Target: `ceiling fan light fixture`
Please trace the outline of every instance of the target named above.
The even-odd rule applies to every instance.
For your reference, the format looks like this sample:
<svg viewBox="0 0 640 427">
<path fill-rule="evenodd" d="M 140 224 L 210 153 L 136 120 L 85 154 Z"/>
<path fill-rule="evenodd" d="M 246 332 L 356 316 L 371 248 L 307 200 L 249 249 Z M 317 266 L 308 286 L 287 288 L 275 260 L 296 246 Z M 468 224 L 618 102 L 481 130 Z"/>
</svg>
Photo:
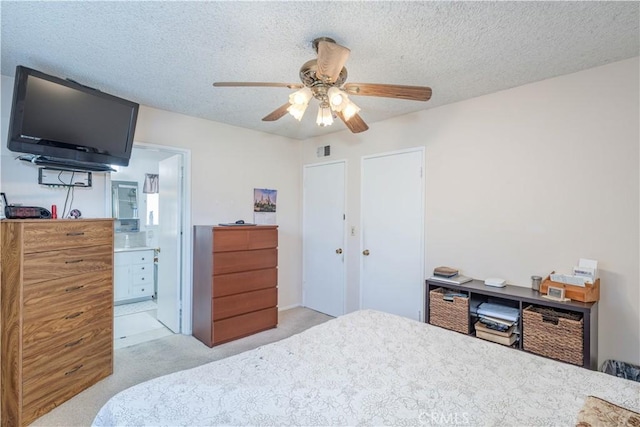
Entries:
<svg viewBox="0 0 640 427">
<path fill-rule="evenodd" d="M 342 113 L 346 121 L 350 120 L 353 116 L 354 116 L 361 110 L 356 104 L 349 100 L 348 99 L 346 104 L 342 109 Z"/>
<path fill-rule="evenodd" d="M 289 102 L 291 105 L 286 109 L 296 120 L 301 121 L 302 118 L 310 100 L 313 95 L 311 90 L 309 88 L 305 87 L 293 93 L 289 97 Z"/>
<path fill-rule="evenodd" d="M 315 98 L 320 104 L 316 122 L 319 126 L 330 126 L 333 122 L 334 116 L 340 119 L 353 134 L 366 131 L 370 128 L 359 115 L 360 108 L 349 99 L 350 95 L 401 99 L 415 101 L 428 101 L 433 93 L 430 87 L 387 84 L 361 83 L 345 83 L 347 78 L 347 70 L 344 66 L 350 54 L 349 49 L 336 43 L 333 39 L 326 37 L 319 37 L 312 42 L 318 56 L 304 63 L 298 72 L 302 84 L 262 82 L 214 82 L 213 87 L 285 87 L 296 91 L 289 94 L 289 102 L 282 105 L 264 117 L 261 121 L 270 122 L 278 120 L 289 113 L 300 122 L 311 99 Z"/>
<path fill-rule="evenodd" d="M 308 105 L 309 104 L 293 104 L 288 107 L 287 110 L 296 120 L 301 121 L 301 120 Z"/>
<path fill-rule="evenodd" d="M 320 104 L 316 121 L 317 125 L 322 127 L 329 126 L 333 123 L 333 119 L 331 111 L 328 104 L 322 103 L 324 104 Z"/>
<path fill-rule="evenodd" d="M 335 111 L 338 112 L 342 111 L 348 101 L 348 95 L 336 87 L 332 87 L 328 90 L 327 94 L 331 108 Z"/>
<path fill-rule="evenodd" d="M 313 95 L 311 89 L 305 87 L 293 93 L 289 97 L 289 101 L 291 105 L 307 105 Z"/>
</svg>

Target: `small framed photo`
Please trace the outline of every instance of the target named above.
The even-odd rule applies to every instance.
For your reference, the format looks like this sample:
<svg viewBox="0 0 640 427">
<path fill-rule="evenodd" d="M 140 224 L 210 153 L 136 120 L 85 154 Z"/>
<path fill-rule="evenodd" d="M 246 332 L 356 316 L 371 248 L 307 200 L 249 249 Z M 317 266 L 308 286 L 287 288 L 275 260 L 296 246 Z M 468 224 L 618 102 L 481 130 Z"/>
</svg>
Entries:
<svg viewBox="0 0 640 427">
<path fill-rule="evenodd" d="M 547 296 L 552 299 L 563 301 L 565 300 L 565 289 L 563 288 L 549 286 L 547 292 Z"/>
</svg>

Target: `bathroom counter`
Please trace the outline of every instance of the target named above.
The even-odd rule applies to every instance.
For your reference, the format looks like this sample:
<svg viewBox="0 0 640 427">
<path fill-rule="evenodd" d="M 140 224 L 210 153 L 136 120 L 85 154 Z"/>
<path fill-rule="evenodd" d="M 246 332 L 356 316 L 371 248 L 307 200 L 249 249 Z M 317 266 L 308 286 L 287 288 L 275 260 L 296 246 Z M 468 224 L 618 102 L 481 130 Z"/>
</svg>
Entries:
<svg viewBox="0 0 640 427">
<path fill-rule="evenodd" d="M 147 250 L 155 250 L 156 248 L 145 246 L 137 246 L 135 247 L 124 247 L 116 248 L 115 247 L 114 252 L 118 253 L 121 252 L 142 251 Z"/>
</svg>

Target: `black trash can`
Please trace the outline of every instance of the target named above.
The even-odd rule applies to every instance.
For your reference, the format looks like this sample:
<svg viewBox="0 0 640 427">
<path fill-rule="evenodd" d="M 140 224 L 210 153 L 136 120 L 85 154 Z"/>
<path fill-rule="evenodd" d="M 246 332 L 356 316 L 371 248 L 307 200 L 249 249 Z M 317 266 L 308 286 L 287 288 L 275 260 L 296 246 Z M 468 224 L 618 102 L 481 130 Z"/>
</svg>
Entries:
<svg viewBox="0 0 640 427">
<path fill-rule="evenodd" d="M 605 373 L 630 380 L 640 382 L 640 367 L 629 363 L 619 361 L 611 360 L 606 360 L 602 365 L 600 370 Z"/>
</svg>

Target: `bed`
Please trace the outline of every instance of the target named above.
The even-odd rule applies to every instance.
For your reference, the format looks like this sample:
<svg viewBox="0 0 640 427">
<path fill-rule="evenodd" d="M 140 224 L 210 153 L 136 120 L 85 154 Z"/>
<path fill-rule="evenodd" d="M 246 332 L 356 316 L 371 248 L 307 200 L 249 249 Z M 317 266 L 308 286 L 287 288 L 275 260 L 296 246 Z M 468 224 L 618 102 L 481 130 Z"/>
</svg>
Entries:
<svg viewBox="0 0 640 427">
<path fill-rule="evenodd" d="M 551 360 L 416 321 L 377 311 L 364 310 L 345 315 L 278 342 L 192 369 L 171 374 L 136 385 L 112 397 L 101 409 L 94 420 L 94 426 L 139 425 L 297 425 L 408 425 L 575 425 L 577 416 L 589 394 L 635 411 L 640 411 L 640 384 L 583 368 Z"/>
</svg>

